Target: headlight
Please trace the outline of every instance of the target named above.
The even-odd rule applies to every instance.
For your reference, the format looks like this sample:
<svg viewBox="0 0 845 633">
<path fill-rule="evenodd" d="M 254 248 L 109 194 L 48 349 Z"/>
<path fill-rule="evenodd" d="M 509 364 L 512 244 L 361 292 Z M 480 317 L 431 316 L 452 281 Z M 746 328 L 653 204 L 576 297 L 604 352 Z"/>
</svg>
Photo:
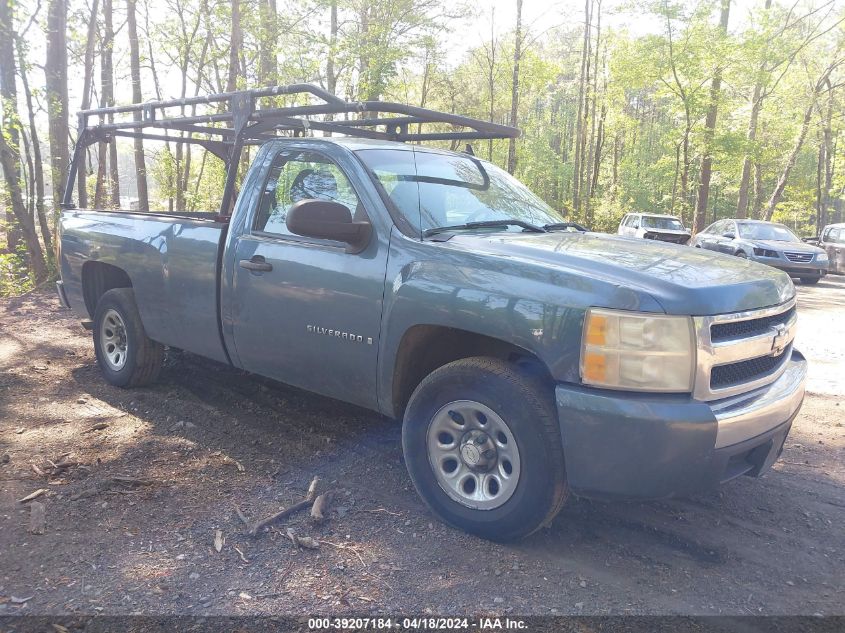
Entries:
<svg viewBox="0 0 845 633">
<path fill-rule="evenodd" d="M 688 392 L 692 390 L 695 365 L 695 347 L 692 317 L 638 313 L 592 308 L 587 311 L 584 326 L 580 365 L 582 382 L 593 386 L 626 390 L 665 392 Z"/>
<path fill-rule="evenodd" d="M 764 257 L 777 258 L 778 254 L 777 252 L 769 249 L 754 247 L 753 249 L 755 256 L 760 256 Z"/>
<path fill-rule="evenodd" d="M 816 261 L 821 262 L 829 262 L 827 253 L 818 253 L 816 257 Z"/>
</svg>

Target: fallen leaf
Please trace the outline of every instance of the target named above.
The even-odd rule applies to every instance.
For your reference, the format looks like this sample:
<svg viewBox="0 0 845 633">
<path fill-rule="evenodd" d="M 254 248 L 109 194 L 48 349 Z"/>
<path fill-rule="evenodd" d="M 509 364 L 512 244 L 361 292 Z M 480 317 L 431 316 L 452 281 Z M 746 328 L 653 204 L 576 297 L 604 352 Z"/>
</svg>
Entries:
<svg viewBox="0 0 845 633">
<path fill-rule="evenodd" d="M 239 595 L 240 598 L 246 600 L 252 600 L 253 598 L 251 595 L 245 592 L 241 592 Z"/>
<path fill-rule="evenodd" d="M 39 497 L 48 492 L 48 489 L 41 488 L 35 491 L 30 494 L 19 500 L 19 503 L 23 503 L 34 500 Z"/>
<path fill-rule="evenodd" d="M 35 596 L 31 596 L 23 598 L 19 598 L 15 596 L 10 596 L 10 600 L 12 604 L 23 604 L 27 602 L 33 598 Z"/>
</svg>

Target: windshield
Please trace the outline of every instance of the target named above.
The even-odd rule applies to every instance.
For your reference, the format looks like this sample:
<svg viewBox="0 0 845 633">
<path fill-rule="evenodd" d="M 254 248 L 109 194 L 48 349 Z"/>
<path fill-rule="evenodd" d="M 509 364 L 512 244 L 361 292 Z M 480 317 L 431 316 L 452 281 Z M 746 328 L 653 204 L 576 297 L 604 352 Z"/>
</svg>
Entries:
<svg viewBox="0 0 845 633">
<path fill-rule="evenodd" d="M 738 225 L 740 236 L 744 239 L 777 241 L 790 242 L 800 242 L 801 240 L 785 226 L 778 224 L 767 224 L 757 223 L 743 224 Z"/>
<path fill-rule="evenodd" d="M 676 218 L 669 217 L 642 216 L 642 227 L 650 229 L 673 230 L 685 230 L 680 220 Z"/>
<path fill-rule="evenodd" d="M 512 176 L 492 164 L 471 157 L 417 150 L 380 150 L 359 150 L 357 154 L 375 175 L 395 207 L 416 230 L 421 232 L 441 227 L 456 226 L 472 222 L 487 222 L 497 220 L 516 220 L 537 226 L 562 222 L 561 216 Z M 524 227 L 514 226 L 504 227 L 485 227 L 477 230 L 499 230 L 524 231 Z"/>
</svg>

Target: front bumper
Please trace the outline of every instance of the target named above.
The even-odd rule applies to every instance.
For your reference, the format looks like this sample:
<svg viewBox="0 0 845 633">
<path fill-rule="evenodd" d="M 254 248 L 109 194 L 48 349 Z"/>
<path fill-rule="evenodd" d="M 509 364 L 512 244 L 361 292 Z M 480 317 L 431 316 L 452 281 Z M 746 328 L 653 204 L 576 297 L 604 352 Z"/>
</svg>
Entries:
<svg viewBox="0 0 845 633">
<path fill-rule="evenodd" d="M 827 274 L 829 266 L 829 262 L 819 262 L 814 260 L 809 262 L 793 262 L 787 259 L 780 257 L 769 257 L 752 255 L 748 258 L 753 261 L 771 266 L 783 271 L 794 277 L 822 277 Z"/>
<path fill-rule="evenodd" d="M 767 470 L 777 458 L 804 397 L 807 363 L 799 352 L 793 351 L 786 370 L 774 383 L 749 393 L 715 402 L 696 401 L 689 396 L 613 392 L 560 384 L 555 392 L 569 486 L 582 496 L 656 498 L 687 494 L 712 488 L 743 474 L 758 476 Z"/>
</svg>

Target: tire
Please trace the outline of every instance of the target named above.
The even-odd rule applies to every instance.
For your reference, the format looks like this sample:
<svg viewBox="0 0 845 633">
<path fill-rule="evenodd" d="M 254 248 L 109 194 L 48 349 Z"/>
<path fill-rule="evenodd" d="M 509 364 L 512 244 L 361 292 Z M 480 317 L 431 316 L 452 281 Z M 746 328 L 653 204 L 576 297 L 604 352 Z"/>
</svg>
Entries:
<svg viewBox="0 0 845 633">
<path fill-rule="evenodd" d="M 454 361 L 432 372 L 414 391 L 405 412 L 402 431 L 403 452 L 410 477 L 418 493 L 436 515 L 449 524 L 487 539 L 504 542 L 522 538 L 549 524 L 563 506 L 569 494 L 566 480 L 562 445 L 552 386 L 529 369 L 491 358 L 477 357 Z M 474 456 L 467 444 L 478 447 Z M 491 448 L 496 458 L 490 458 Z"/>
<path fill-rule="evenodd" d="M 163 363 L 164 347 L 148 338 L 142 325 L 132 289 L 126 288 L 111 289 L 103 294 L 98 303 L 94 316 L 93 337 L 96 358 L 106 380 L 111 384 L 123 388 L 144 386 L 153 383 L 158 377 Z"/>
<path fill-rule="evenodd" d="M 735 257 L 736 256 L 743 259 L 747 259 L 748 257 L 748 255 L 744 252 L 740 250 L 735 253 Z"/>
<path fill-rule="evenodd" d="M 800 280 L 803 285 L 814 285 L 820 282 L 821 278 L 822 277 L 801 277 Z"/>
</svg>

